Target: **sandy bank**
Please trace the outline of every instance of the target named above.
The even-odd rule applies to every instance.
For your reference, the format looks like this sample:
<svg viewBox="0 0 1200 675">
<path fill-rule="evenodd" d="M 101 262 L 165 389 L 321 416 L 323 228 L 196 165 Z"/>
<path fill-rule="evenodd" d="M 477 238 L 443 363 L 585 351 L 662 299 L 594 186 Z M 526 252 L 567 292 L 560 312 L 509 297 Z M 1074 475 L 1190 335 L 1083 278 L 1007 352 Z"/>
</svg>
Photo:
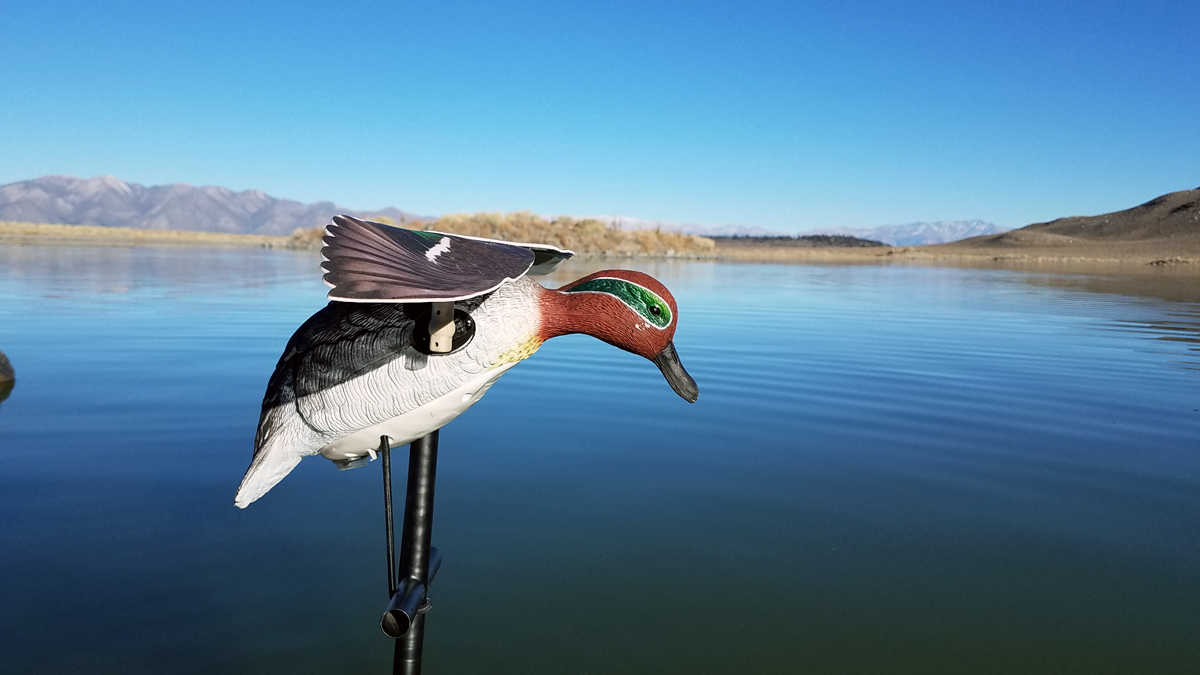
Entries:
<svg viewBox="0 0 1200 675">
<path fill-rule="evenodd" d="M 1177 240 L 1159 240 L 1132 242 L 1102 242 L 1068 239 L 1064 237 L 1062 242 L 1042 242 L 1019 245 L 987 246 L 969 240 L 947 244 L 911 247 L 879 248 L 717 248 L 718 259 L 740 262 L 802 263 L 831 264 L 910 264 L 1012 267 L 1035 266 L 1040 270 L 1051 266 L 1101 266 L 1110 268 L 1160 266 L 1193 270 L 1200 275 L 1200 237 Z"/>
<path fill-rule="evenodd" d="M 271 248 L 306 248 L 308 244 L 295 242 L 291 237 L 169 230 L 153 230 L 132 228 L 10 222 L 0 222 L 0 244 L 47 244 L 116 246 L 145 245 L 218 246 L 237 246 Z"/>
<path fill-rule="evenodd" d="M 135 246 L 217 246 L 267 248 L 318 251 L 321 246 L 321 228 L 300 231 L 290 236 L 275 236 L 170 230 L 155 230 L 132 228 L 53 224 L 42 224 L 0 221 L 0 245 Z M 697 237 L 651 232 L 644 236 L 634 233 L 622 245 L 606 251 L 604 241 L 567 241 L 566 245 L 577 244 L 577 256 L 584 259 L 636 259 L 640 258 L 667 259 L 714 260 L 715 256 L 710 241 Z M 530 237 L 529 241 L 542 241 L 536 237 Z"/>
</svg>

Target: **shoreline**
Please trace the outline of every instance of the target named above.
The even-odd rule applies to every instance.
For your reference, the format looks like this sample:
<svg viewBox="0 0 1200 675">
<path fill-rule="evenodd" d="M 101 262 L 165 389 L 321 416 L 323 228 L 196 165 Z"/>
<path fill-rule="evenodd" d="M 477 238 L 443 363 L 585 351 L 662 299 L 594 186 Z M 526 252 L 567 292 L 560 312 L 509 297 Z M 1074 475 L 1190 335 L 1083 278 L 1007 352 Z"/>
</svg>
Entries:
<svg viewBox="0 0 1200 675">
<path fill-rule="evenodd" d="M 1110 242 L 1081 241 L 1074 246 L 987 247 L 955 243 L 923 246 L 897 247 L 809 247 L 719 246 L 713 254 L 678 253 L 674 251 L 654 253 L 600 252 L 578 253 L 576 259 L 651 260 L 706 260 L 716 262 L 779 264 L 913 265 L 918 266 L 983 267 L 1047 270 L 1060 267 L 1064 271 L 1087 271 L 1127 273 L 1170 270 L 1181 275 L 1200 275 L 1200 246 L 1189 237 L 1186 241 Z M 149 230 L 115 227 L 0 222 L 0 245 L 97 246 L 243 247 L 305 251 L 319 251 L 318 240 L 308 237 L 241 234 L 172 230 Z"/>
<path fill-rule="evenodd" d="M 293 237 L 175 230 L 152 230 L 132 228 L 79 225 L 41 224 L 14 222 L 0 222 L 0 245 L 39 245 L 104 246 L 170 245 L 183 246 L 219 246 L 292 249 L 307 249 L 308 243 L 295 241 Z"/>
<path fill-rule="evenodd" d="M 781 248 L 759 247 L 720 247 L 717 251 L 718 259 L 729 262 L 789 264 L 855 264 L 1017 268 L 1080 267 L 1126 268 L 1133 270 L 1171 269 L 1200 274 L 1200 246 L 1181 246 L 1166 242 L 1152 241 L 1148 242 L 1089 242 L 1070 247 L 998 247 L 964 246 L 956 243 L 920 246 L 876 248 Z"/>
<path fill-rule="evenodd" d="M 151 230 L 132 228 L 81 225 L 41 224 L 0 221 L 0 245 L 129 247 L 134 246 L 205 247 L 244 247 L 316 252 L 321 248 L 320 239 L 307 230 L 288 236 L 259 235 L 178 230 Z M 715 261 L 718 255 L 683 251 L 668 250 L 654 253 L 616 251 L 593 251 L 575 253 L 577 259 L 605 259 L 708 260 Z"/>
</svg>

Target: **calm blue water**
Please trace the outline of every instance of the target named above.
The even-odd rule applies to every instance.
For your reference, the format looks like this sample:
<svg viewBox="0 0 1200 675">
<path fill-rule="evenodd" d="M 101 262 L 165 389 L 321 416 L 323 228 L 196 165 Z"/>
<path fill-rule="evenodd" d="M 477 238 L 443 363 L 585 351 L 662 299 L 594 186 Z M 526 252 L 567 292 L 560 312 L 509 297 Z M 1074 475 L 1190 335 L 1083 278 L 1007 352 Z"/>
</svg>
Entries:
<svg viewBox="0 0 1200 675">
<path fill-rule="evenodd" d="M 1123 280 L 975 269 L 694 264 L 642 264 L 674 290 L 681 307 L 677 349 L 702 390 L 692 407 L 672 393 L 652 364 L 583 336 L 556 339 L 501 379 L 485 399 L 442 432 L 434 542 L 444 554 L 427 628 L 426 673 L 1195 673 L 1200 655 L 1200 305 L 1154 298 L 1191 294 L 1196 278 L 1123 284 Z M 263 390 L 287 337 L 324 299 L 315 254 L 249 250 L 0 247 L 0 341 L 19 377 L 0 413 L 0 666 L 4 673 L 385 673 L 392 647 L 376 626 L 386 600 L 379 464 L 341 474 L 323 459 L 312 458 L 245 512 L 233 507 L 233 493 L 248 463 Z M 579 264 L 549 283 L 559 283 L 591 269 Z"/>
</svg>

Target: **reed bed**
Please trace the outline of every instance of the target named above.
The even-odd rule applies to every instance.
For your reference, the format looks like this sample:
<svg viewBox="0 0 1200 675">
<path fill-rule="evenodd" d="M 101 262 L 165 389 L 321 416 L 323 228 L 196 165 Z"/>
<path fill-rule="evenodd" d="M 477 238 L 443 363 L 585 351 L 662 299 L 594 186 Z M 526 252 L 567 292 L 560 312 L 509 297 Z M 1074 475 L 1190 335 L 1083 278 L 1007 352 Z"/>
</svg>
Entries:
<svg viewBox="0 0 1200 675">
<path fill-rule="evenodd" d="M 625 231 L 597 220 L 562 217 L 547 220 L 524 210 L 510 214 L 490 213 L 462 214 L 447 215 L 427 226 L 428 230 L 517 242 L 542 243 L 572 250 L 576 253 L 627 256 L 708 257 L 715 255 L 715 243 L 708 238 L 658 230 L 643 230 Z"/>
</svg>

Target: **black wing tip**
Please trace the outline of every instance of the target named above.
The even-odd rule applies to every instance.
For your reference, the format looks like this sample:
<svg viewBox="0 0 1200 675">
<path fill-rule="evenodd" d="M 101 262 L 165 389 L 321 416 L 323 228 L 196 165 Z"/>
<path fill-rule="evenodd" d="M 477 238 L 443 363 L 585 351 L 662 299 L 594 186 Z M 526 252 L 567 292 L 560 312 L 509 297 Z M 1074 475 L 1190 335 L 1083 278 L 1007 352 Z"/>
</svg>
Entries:
<svg viewBox="0 0 1200 675">
<path fill-rule="evenodd" d="M 373 226 L 386 229 L 397 230 L 420 231 L 413 228 L 406 228 L 361 218 L 348 214 L 339 214 L 332 217 L 334 224 L 344 227 L 355 225 L 360 226 Z"/>
<path fill-rule="evenodd" d="M 354 225 L 361 225 L 365 222 L 348 214 L 340 214 L 333 216 L 332 220 L 335 225 L 342 227 L 350 227 Z"/>
<path fill-rule="evenodd" d="M 356 217 L 348 214 L 339 214 L 332 217 L 332 225 L 338 228 L 345 228 L 352 229 L 356 228 L 369 229 L 377 228 L 383 230 L 402 230 L 407 228 L 402 228 Z"/>
<path fill-rule="evenodd" d="M 377 235 L 390 236 L 387 229 L 398 230 L 402 228 L 396 228 L 380 223 L 363 220 L 347 214 L 341 214 L 333 216 L 331 225 L 326 226 L 326 234 L 322 236 L 322 252 L 329 259 L 327 252 L 329 248 L 339 246 L 343 239 L 350 241 L 370 237 L 372 233 Z"/>
</svg>

